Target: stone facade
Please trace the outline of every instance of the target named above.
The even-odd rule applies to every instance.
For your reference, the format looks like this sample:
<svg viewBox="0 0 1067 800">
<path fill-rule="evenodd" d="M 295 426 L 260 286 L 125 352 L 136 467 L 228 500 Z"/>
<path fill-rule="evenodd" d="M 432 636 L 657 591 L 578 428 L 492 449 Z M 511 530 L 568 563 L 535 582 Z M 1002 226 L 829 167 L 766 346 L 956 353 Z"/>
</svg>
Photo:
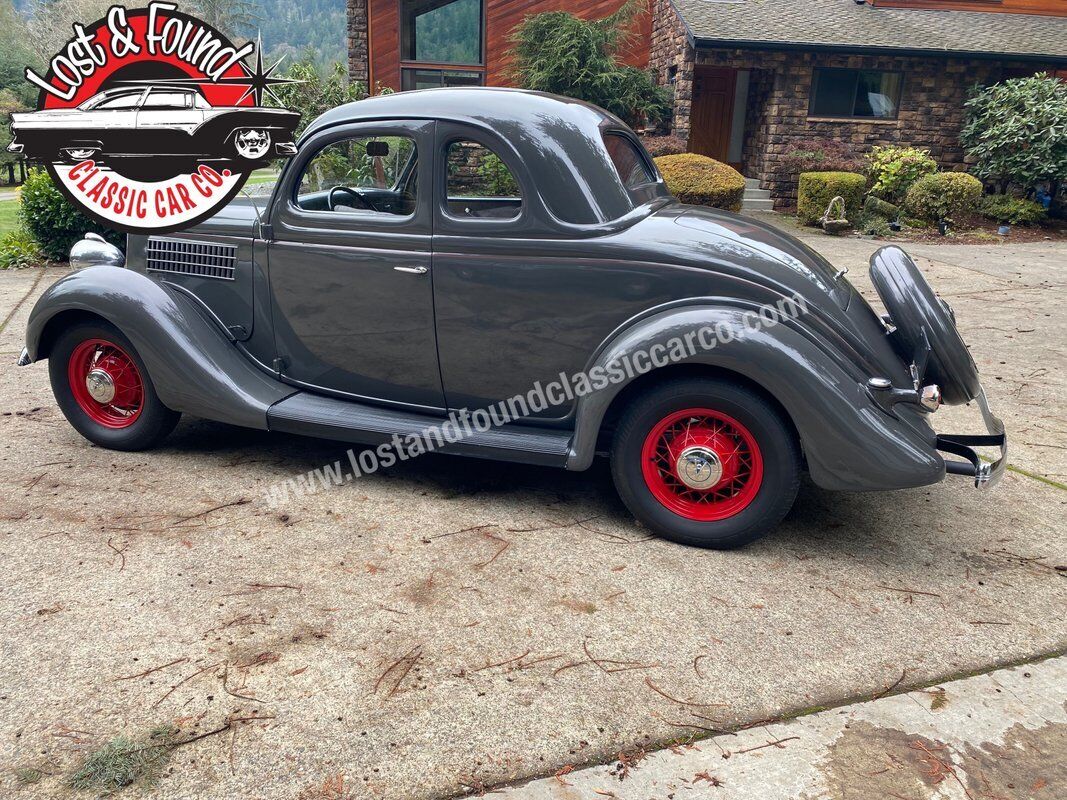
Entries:
<svg viewBox="0 0 1067 800">
<path fill-rule="evenodd" d="M 808 139 L 833 139 L 850 143 L 859 155 L 879 144 L 898 144 L 926 148 L 944 169 L 963 168 L 966 158 L 959 141 L 968 90 L 976 83 L 995 82 L 1007 71 L 1023 69 L 1026 65 L 985 59 L 929 58 L 881 55 L 855 55 L 824 52 L 693 48 L 683 23 L 669 0 L 655 0 L 650 66 L 664 84 L 672 73 L 675 99 L 672 132 L 686 140 L 689 136 L 694 64 L 751 71 L 743 143 L 743 171 L 746 177 L 757 178 L 764 189 L 770 189 L 776 208 L 789 208 L 796 203 L 796 177 L 783 163 L 783 156 Z M 827 119 L 808 116 L 808 108 L 814 67 L 835 67 L 903 71 L 901 100 L 897 119 Z"/>
<path fill-rule="evenodd" d="M 347 0 L 347 36 L 349 76 L 351 80 L 363 83 L 369 91 L 372 87 L 367 86 L 369 75 L 369 52 L 367 0 Z"/>
</svg>

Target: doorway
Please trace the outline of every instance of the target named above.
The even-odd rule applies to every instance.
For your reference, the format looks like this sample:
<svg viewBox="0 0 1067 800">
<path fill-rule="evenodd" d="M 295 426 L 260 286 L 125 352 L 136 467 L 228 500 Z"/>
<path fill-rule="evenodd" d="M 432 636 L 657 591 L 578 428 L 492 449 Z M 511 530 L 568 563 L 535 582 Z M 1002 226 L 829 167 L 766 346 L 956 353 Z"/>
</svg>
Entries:
<svg viewBox="0 0 1067 800">
<path fill-rule="evenodd" d="M 725 67 L 697 66 L 694 71 L 689 151 L 705 155 L 740 169 L 742 157 L 741 153 L 748 88 L 748 72 Z"/>
</svg>

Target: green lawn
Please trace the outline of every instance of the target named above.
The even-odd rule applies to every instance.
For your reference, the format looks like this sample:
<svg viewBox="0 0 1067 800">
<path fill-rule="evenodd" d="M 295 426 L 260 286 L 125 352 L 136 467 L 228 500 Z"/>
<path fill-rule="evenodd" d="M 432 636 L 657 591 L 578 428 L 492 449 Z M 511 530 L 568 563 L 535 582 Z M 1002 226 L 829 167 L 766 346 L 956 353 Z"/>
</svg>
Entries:
<svg viewBox="0 0 1067 800">
<path fill-rule="evenodd" d="M 18 215 L 19 201 L 16 199 L 0 200 L 0 237 L 18 226 Z"/>
</svg>

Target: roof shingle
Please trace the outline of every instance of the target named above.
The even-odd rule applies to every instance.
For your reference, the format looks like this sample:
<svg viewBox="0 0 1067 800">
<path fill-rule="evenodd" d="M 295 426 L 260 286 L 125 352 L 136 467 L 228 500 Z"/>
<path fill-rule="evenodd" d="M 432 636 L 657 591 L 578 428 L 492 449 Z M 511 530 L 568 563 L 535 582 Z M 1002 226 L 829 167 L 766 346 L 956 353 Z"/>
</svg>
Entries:
<svg viewBox="0 0 1067 800">
<path fill-rule="evenodd" d="M 783 44 L 865 50 L 872 49 L 921 53 L 968 54 L 976 53 L 1067 60 L 1067 18 L 1037 15 L 874 7 L 849 0 L 674 0 L 674 4 L 699 44 L 726 43 L 761 45 Z"/>
</svg>

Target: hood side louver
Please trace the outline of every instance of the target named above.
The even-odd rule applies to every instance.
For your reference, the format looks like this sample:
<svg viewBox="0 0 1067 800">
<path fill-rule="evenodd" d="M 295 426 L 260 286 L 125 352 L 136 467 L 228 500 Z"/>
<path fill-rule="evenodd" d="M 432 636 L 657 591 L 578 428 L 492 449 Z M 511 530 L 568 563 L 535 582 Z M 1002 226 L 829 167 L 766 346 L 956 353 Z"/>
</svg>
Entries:
<svg viewBox="0 0 1067 800">
<path fill-rule="evenodd" d="M 236 246 L 176 238 L 158 237 L 149 237 L 146 247 L 146 267 L 148 271 L 188 275 L 225 280 L 235 280 Z"/>
</svg>

